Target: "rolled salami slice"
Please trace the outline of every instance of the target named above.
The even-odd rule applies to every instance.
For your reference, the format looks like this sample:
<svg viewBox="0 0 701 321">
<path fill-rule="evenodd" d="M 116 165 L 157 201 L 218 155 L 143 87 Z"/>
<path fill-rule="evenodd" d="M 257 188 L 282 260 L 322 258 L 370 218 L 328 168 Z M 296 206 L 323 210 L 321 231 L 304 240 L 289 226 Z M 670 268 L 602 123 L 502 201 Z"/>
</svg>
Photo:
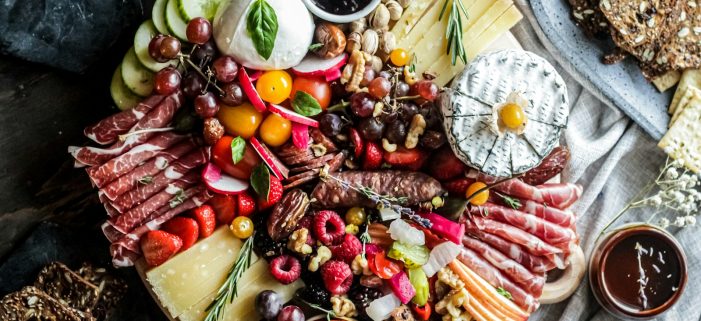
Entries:
<svg viewBox="0 0 701 321">
<path fill-rule="evenodd" d="M 531 294 L 535 297 L 539 297 L 542 293 L 542 290 L 546 280 L 543 273 L 536 275 L 520 264 L 506 256 L 498 250 L 483 242 L 468 236 L 462 238 L 462 244 L 466 247 L 472 250 L 505 274 L 513 281 L 518 284 L 527 292 Z"/>
<path fill-rule="evenodd" d="M 152 109 L 159 104 L 165 97 L 161 95 L 154 95 L 147 98 L 131 109 L 114 114 L 104 119 L 89 127 L 85 128 L 84 135 L 95 142 L 101 145 L 111 144 L 117 141 L 118 136 L 127 132 Z"/>
<path fill-rule="evenodd" d="M 565 209 L 570 206 L 579 199 L 583 191 L 582 186 L 575 184 L 565 183 L 549 184 L 545 184 L 537 186 L 532 186 L 527 184 L 519 179 L 514 178 L 496 185 L 493 189 L 506 194 L 520 198 L 531 200 L 543 204 L 561 209 Z M 467 177 L 487 183 L 487 184 L 496 182 L 498 179 L 479 172 L 475 170 L 469 170 Z"/>
<path fill-rule="evenodd" d="M 551 261 L 541 256 L 537 256 L 530 253 L 520 245 L 506 240 L 498 236 L 484 232 L 474 236 L 488 244 L 513 260 L 519 263 L 534 273 L 544 273 L 553 269 L 557 266 Z"/>
<path fill-rule="evenodd" d="M 85 147 L 80 147 L 70 146 L 68 150 L 71 155 L 80 163 L 90 166 L 100 165 L 128 151 L 137 146 L 142 144 L 157 134 L 157 132 L 151 131 L 142 132 L 145 130 L 162 128 L 169 124 L 176 110 L 180 107 L 183 100 L 182 93 L 178 92 L 165 98 L 159 105 L 154 108 L 145 116 L 138 121 L 127 133 L 134 133 L 130 135 L 123 141 L 119 140 L 107 148 Z"/>
<path fill-rule="evenodd" d="M 145 162 L 159 154 L 168 148 L 186 139 L 188 137 L 170 132 L 166 132 L 157 135 L 141 145 L 137 146 L 125 153 L 108 161 L 101 165 L 88 168 L 87 172 L 93 184 L 99 188 L 101 188 Z M 190 138 L 191 144 L 194 144 L 194 140 Z"/>
<path fill-rule="evenodd" d="M 473 215 L 482 215 L 482 213 L 488 213 L 488 218 L 502 222 L 518 228 L 531 234 L 552 245 L 557 244 L 563 244 L 576 241 L 576 236 L 573 230 L 565 228 L 542 219 L 533 215 L 527 214 L 523 212 L 488 202 L 480 206 L 470 206 L 470 213 Z M 566 246 L 564 250 L 568 250 L 570 246 Z"/>
<path fill-rule="evenodd" d="M 169 184 L 182 178 L 184 175 L 207 162 L 209 158 L 209 148 L 199 148 L 180 158 L 174 161 L 162 171 L 153 177 L 148 183 L 140 184 L 130 191 L 121 195 L 116 199 L 112 203 L 116 210 L 122 213 L 141 203 L 161 190 Z"/>
<path fill-rule="evenodd" d="M 153 158 L 113 181 L 99 190 L 110 200 L 114 200 L 119 196 L 131 190 L 140 184 L 139 182 L 147 182 L 152 179 L 158 173 L 163 170 L 172 162 L 196 148 L 196 143 L 190 139 L 161 152 Z"/>
</svg>

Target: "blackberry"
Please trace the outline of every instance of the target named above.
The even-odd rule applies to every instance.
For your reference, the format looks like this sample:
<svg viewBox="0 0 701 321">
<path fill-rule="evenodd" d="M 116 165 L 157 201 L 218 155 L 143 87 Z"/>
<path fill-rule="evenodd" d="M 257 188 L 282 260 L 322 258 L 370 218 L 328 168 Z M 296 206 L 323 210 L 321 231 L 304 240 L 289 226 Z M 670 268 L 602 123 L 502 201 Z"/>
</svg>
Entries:
<svg viewBox="0 0 701 321">
<path fill-rule="evenodd" d="M 257 231 L 254 241 L 254 245 L 260 255 L 267 260 L 269 260 L 282 254 L 283 254 L 285 248 L 285 244 L 281 242 L 276 242 L 264 231 Z"/>
<path fill-rule="evenodd" d="M 296 295 L 303 300 L 307 302 L 312 304 L 316 304 L 324 308 L 330 308 L 330 300 L 331 294 L 325 289 L 324 285 L 318 282 L 313 282 L 307 283 L 305 287 L 297 291 Z"/>
<path fill-rule="evenodd" d="M 381 298 L 383 293 L 379 289 L 369 288 L 358 285 L 352 289 L 350 291 L 348 295 L 350 300 L 354 303 L 359 316 L 359 320 L 370 320 L 367 315 L 365 311 L 366 309 L 372 301 Z"/>
</svg>

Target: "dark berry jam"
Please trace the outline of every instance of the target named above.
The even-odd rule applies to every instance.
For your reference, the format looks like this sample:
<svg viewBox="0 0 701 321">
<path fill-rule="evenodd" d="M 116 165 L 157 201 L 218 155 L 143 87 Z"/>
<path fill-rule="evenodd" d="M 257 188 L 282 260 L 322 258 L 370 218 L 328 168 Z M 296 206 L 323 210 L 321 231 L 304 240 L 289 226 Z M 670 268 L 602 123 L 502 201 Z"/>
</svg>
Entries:
<svg viewBox="0 0 701 321">
<path fill-rule="evenodd" d="M 370 2 L 370 0 L 312 0 L 316 5 L 323 10 L 332 14 L 341 15 L 345 15 L 352 14 L 359 11 L 367 6 Z"/>
</svg>

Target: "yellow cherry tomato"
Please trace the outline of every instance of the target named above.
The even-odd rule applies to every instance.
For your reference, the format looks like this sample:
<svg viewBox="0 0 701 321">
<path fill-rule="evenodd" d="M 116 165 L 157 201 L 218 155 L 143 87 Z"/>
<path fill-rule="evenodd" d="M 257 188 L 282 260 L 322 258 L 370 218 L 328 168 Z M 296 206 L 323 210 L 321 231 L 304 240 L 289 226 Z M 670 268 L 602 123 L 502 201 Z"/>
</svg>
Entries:
<svg viewBox="0 0 701 321">
<path fill-rule="evenodd" d="M 230 226 L 230 228 L 235 237 L 241 239 L 245 239 L 249 237 L 253 234 L 254 225 L 251 219 L 245 216 L 239 216 L 234 219 Z"/>
<path fill-rule="evenodd" d="M 263 73 L 256 83 L 256 89 L 262 100 L 274 104 L 279 104 L 286 100 L 290 95 L 292 88 L 292 84 L 293 84 L 291 76 L 286 72 L 282 70 L 274 70 Z"/>
<path fill-rule="evenodd" d="M 272 112 L 263 122 L 260 127 L 260 136 L 262 139 L 268 146 L 275 147 L 279 146 L 287 142 L 291 135 L 291 121 L 273 113 Z"/>
<path fill-rule="evenodd" d="M 358 207 L 353 207 L 348 210 L 345 215 L 345 220 L 347 224 L 356 225 L 354 226 L 359 226 L 365 223 L 367 215 L 366 214 L 364 208 Z"/>
<path fill-rule="evenodd" d="M 489 190 L 485 190 L 473 196 L 476 192 L 488 186 L 482 182 L 475 182 L 470 185 L 467 189 L 466 194 L 466 198 L 472 197 L 469 202 L 473 205 L 479 206 L 484 204 L 488 201 L 489 195 Z"/>
<path fill-rule="evenodd" d="M 500 112 L 500 117 L 502 122 L 509 128 L 514 129 L 518 128 L 523 125 L 526 119 L 526 116 L 522 108 L 518 104 L 510 103 L 505 105 Z"/>
<path fill-rule="evenodd" d="M 247 102 L 241 105 L 233 107 L 225 105 L 221 105 L 217 117 L 224 127 L 227 134 L 235 137 L 240 136 L 245 139 L 247 139 L 254 136 L 263 119 L 262 113 L 257 110 L 249 103 Z"/>
<path fill-rule="evenodd" d="M 401 67 L 407 65 L 409 62 L 410 57 L 407 51 L 403 49 L 399 48 L 398 49 L 394 49 L 390 54 L 390 59 L 392 63 L 396 66 Z"/>
</svg>

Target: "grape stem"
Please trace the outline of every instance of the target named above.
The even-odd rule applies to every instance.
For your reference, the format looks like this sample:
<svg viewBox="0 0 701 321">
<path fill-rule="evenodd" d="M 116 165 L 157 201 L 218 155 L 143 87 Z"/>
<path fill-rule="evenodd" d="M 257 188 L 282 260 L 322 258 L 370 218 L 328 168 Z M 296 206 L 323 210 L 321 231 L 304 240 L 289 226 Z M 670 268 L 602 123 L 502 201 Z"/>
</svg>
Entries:
<svg viewBox="0 0 701 321">
<path fill-rule="evenodd" d="M 186 62 L 201 76 L 206 79 L 207 79 L 207 86 L 211 85 L 218 91 L 220 95 L 224 95 L 225 93 L 215 82 L 211 81 L 211 73 L 210 75 L 206 75 L 202 70 L 202 69 L 189 59 L 189 56 L 183 55 L 181 54 L 179 58 L 182 64 Z"/>
<path fill-rule="evenodd" d="M 119 140 L 123 142 L 129 137 L 133 135 L 137 135 L 147 133 L 160 132 L 164 132 L 171 131 L 175 129 L 174 127 L 166 127 L 164 128 L 152 128 L 140 130 L 135 131 L 124 134 L 118 136 Z"/>
</svg>

